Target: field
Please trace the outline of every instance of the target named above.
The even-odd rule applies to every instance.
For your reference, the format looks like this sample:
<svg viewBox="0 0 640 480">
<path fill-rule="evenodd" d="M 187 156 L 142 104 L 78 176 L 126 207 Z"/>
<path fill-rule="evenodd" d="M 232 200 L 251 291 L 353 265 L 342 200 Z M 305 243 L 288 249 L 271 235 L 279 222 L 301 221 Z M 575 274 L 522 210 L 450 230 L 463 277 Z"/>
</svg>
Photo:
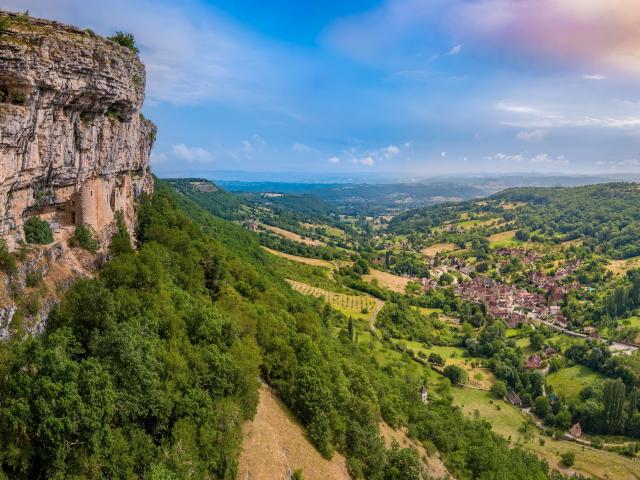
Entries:
<svg viewBox="0 0 640 480">
<path fill-rule="evenodd" d="M 502 232 L 494 234 L 488 237 L 488 239 L 492 246 L 498 248 L 507 247 L 519 244 L 520 242 L 514 239 L 516 230 L 510 230 L 508 231 Z"/>
<path fill-rule="evenodd" d="M 528 426 L 528 433 L 523 432 L 523 427 L 527 421 L 527 417 L 521 412 L 505 402 L 497 399 L 490 392 L 461 388 L 452 388 L 452 394 L 456 403 L 461 406 L 464 413 L 471 417 L 476 417 L 476 410 L 481 418 L 485 419 L 491 423 L 494 431 L 507 439 L 514 445 L 519 445 L 526 449 L 534 452 L 549 463 L 551 468 L 556 468 L 567 475 L 574 472 L 603 479 L 640 479 L 640 463 L 626 457 L 613 453 L 595 449 L 564 440 L 555 440 L 542 434 L 535 426 Z M 575 465 L 570 469 L 564 468 L 560 462 L 560 454 L 565 452 L 574 452 L 576 457 Z"/>
<path fill-rule="evenodd" d="M 496 379 L 493 374 L 489 369 L 472 365 L 477 359 L 462 356 L 466 350 L 460 347 L 446 346 L 433 346 L 429 348 L 425 348 L 420 342 L 394 339 L 391 340 L 397 343 L 405 344 L 407 348 L 416 352 L 422 352 L 427 356 L 432 352 L 441 355 L 445 361 L 445 365 L 456 365 L 462 368 L 468 374 L 468 380 L 466 383 L 475 387 L 485 389 L 489 389 Z"/>
<path fill-rule="evenodd" d="M 256 416 L 253 421 L 247 422 L 243 425 L 243 442 L 238 468 L 238 478 L 256 480 L 270 480 L 276 478 L 286 478 L 290 472 L 301 469 L 304 479 L 321 480 L 329 478 L 339 480 L 348 480 L 349 478 L 344 457 L 335 452 L 331 460 L 325 459 L 307 439 L 304 430 L 289 411 L 267 386 L 263 385 L 260 391 L 260 398 Z"/>
<path fill-rule="evenodd" d="M 264 224 L 260 224 L 261 227 L 272 232 L 296 242 L 312 246 L 321 246 L 326 244 L 319 240 L 303 237 L 296 233 L 276 227 Z"/>
<path fill-rule="evenodd" d="M 436 244 L 425 248 L 421 250 L 421 253 L 427 256 L 434 256 L 438 253 L 449 252 L 457 250 L 458 247 L 452 243 L 445 243 L 441 244 Z"/>
<path fill-rule="evenodd" d="M 577 396 L 582 389 L 588 385 L 596 382 L 604 378 L 601 374 L 597 373 L 582 365 L 575 365 L 575 366 L 564 368 L 547 376 L 547 381 L 549 385 L 553 386 L 555 392 L 559 395 L 569 398 Z"/>
<path fill-rule="evenodd" d="M 332 306 L 347 315 L 363 319 L 369 319 L 378 304 L 383 302 L 368 295 L 351 295 L 333 292 L 316 287 L 300 282 L 292 280 L 287 280 L 290 285 L 297 291 L 305 295 L 313 296 L 318 298 L 322 298 Z"/>
<path fill-rule="evenodd" d="M 325 260 L 303 257 L 289 254 L 282 252 L 277 251 L 266 247 L 262 247 L 267 251 L 272 254 L 291 260 L 309 265 L 316 266 L 333 269 L 334 265 L 330 262 Z"/>
<path fill-rule="evenodd" d="M 486 226 L 490 225 L 495 222 L 499 222 L 502 218 L 497 217 L 484 220 L 465 220 L 453 225 L 460 229 L 465 230 L 473 228 Z"/>
<path fill-rule="evenodd" d="M 404 293 L 406 286 L 410 279 L 389 273 L 374 269 L 371 269 L 369 274 L 363 276 L 363 280 L 370 282 L 376 280 L 379 286 L 383 287 L 395 292 Z"/>
<path fill-rule="evenodd" d="M 614 260 L 610 261 L 606 268 L 611 271 L 614 275 L 619 276 L 624 274 L 631 269 L 640 267 L 640 257 L 633 257 L 633 258 L 618 260 Z"/>
</svg>

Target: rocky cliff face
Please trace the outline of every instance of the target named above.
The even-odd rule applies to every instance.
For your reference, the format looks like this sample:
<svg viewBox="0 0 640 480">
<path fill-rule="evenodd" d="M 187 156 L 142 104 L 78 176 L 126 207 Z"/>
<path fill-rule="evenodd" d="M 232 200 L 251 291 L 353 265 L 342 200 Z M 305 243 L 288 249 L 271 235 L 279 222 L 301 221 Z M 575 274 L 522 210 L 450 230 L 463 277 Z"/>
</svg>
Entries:
<svg viewBox="0 0 640 480">
<path fill-rule="evenodd" d="M 122 211 L 130 228 L 134 223 L 136 198 L 153 187 L 147 166 L 156 131 L 153 124 L 142 117 L 140 110 L 144 99 L 145 70 L 135 52 L 92 33 L 56 23 L 0 12 L 0 171 L 0 233 L 12 245 L 22 237 L 22 224 L 28 217 L 36 215 L 49 221 L 56 231 L 80 224 L 89 224 L 105 242 L 113 230 L 116 211 Z"/>
<path fill-rule="evenodd" d="M 43 331 L 50 309 L 57 303 L 59 294 L 77 277 L 91 275 L 101 257 L 77 248 L 70 248 L 66 240 L 80 224 L 90 225 L 104 246 L 115 230 L 116 213 L 121 211 L 129 229 L 133 232 L 137 200 L 143 192 L 151 192 L 152 182 L 148 167 L 151 148 L 156 134 L 156 126 L 142 117 L 141 108 L 144 98 L 145 70 L 135 52 L 92 33 L 56 23 L 0 11 L 0 237 L 6 240 L 11 250 L 20 249 L 17 271 L 10 274 L 0 273 L 0 340 L 19 334 L 31 334 Z M 22 225 L 33 215 L 48 221 L 54 232 L 54 243 L 44 246 L 17 246 L 24 235 Z"/>
</svg>

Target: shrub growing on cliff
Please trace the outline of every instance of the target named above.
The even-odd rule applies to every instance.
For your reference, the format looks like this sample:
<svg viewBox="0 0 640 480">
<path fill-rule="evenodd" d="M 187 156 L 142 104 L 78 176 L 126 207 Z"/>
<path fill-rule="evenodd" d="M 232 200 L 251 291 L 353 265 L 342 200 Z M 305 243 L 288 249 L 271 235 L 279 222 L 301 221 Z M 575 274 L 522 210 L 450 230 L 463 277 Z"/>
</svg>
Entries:
<svg viewBox="0 0 640 480">
<path fill-rule="evenodd" d="M 76 228 L 73 236 L 69 239 L 69 245 L 75 247 L 80 247 L 91 252 L 96 252 L 100 246 L 98 241 L 96 239 L 94 233 L 91 228 L 85 225 L 80 225 L 76 227 Z"/>
<path fill-rule="evenodd" d="M 24 230 L 25 238 L 28 243 L 41 244 L 47 244 L 53 242 L 53 236 L 49 223 L 37 217 L 31 217 L 24 223 Z"/>
<path fill-rule="evenodd" d="M 124 254 L 129 254 L 134 251 L 131 243 L 131 239 L 126 225 L 122 211 L 118 211 L 116 214 L 117 231 L 113 237 L 109 246 L 110 254 L 113 256 Z"/>
<path fill-rule="evenodd" d="M 17 271 L 16 262 L 15 258 L 10 254 L 7 245 L 6 241 L 4 239 L 0 239 L 0 269 L 9 274 L 13 274 Z"/>
<path fill-rule="evenodd" d="M 129 49 L 135 53 L 139 53 L 139 49 L 135 46 L 135 39 L 133 35 L 134 34 L 117 31 L 114 35 L 107 38 L 116 43 Z"/>
</svg>

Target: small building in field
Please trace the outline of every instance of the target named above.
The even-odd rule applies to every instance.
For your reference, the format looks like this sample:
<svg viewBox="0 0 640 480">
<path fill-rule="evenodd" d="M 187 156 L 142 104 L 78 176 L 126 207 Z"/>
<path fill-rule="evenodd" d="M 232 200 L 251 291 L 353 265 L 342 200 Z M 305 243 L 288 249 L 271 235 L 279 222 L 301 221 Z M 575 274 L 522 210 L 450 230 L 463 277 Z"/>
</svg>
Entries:
<svg viewBox="0 0 640 480">
<path fill-rule="evenodd" d="M 422 386 L 419 391 L 421 401 L 424 403 L 427 403 L 428 401 L 428 389 L 424 386 Z"/>
<path fill-rule="evenodd" d="M 507 393 L 507 398 L 508 402 L 515 406 L 520 407 L 522 406 L 522 402 L 519 396 L 515 391 L 512 390 Z"/>
<path fill-rule="evenodd" d="M 581 426 L 579 422 L 576 422 L 569 430 L 569 434 L 574 437 L 579 438 L 582 434 L 582 430 Z"/>
</svg>

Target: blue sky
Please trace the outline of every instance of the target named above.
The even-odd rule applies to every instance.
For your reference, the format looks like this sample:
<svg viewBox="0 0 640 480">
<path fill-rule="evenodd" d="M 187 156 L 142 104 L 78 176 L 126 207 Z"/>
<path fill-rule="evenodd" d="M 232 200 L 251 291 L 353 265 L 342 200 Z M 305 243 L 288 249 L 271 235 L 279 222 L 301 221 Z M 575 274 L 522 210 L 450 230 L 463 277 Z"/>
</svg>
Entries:
<svg viewBox="0 0 640 480">
<path fill-rule="evenodd" d="M 269 172 L 284 181 L 293 173 L 312 175 L 372 175 L 416 179 L 436 175 L 517 172 L 619 173 L 640 171 L 640 35 L 640 6 L 636 0 L 441 0 L 268 1 L 248 0 L 194 1 L 0 0 L 1 7 L 91 28 L 105 36 L 119 30 L 135 33 L 148 73 L 145 115 L 157 123 L 159 133 L 152 166 L 159 175 L 193 175 L 227 170 Z"/>
</svg>

